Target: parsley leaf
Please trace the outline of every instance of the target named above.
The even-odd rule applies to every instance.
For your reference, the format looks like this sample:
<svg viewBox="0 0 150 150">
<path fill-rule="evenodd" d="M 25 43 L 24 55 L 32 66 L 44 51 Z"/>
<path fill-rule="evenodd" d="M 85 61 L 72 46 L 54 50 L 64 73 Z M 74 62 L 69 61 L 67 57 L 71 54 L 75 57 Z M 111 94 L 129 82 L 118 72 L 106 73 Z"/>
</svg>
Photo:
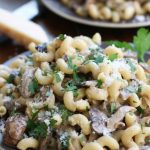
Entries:
<svg viewBox="0 0 150 150">
<path fill-rule="evenodd" d="M 144 55 L 150 48 L 150 34 L 149 30 L 145 29 L 146 28 L 142 28 L 138 30 L 137 35 L 133 37 L 133 41 L 136 51 L 137 49 L 138 58 L 142 61 L 144 61 Z"/>
<path fill-rule="evenodd" d="M 126 61 L 129 66 L 130 66 L 131 72 L 135 72 L 136 71 L 136 67 L 132 62 L 131 60 L 127 58 Z"/>
<path fill-rule="evenodd" d="M 72 91 L 75 97 L 76 96 L 78 95 L 77 90 L 77 86 L 76 86 L 74 81 L 72 80 L 68 81 L 65 85 L 65 91 Z"/>
<path fill-rule="evenodd" d="M 17 107 L 15 106 L 11 112 L 11 114 L 9 115 L 14 116 L 20 114 L 20 112 L 17 112 Z"/>
<path fill-rule="evenodd" d="M 144 109 L 141 107 L 139 106 L 136 108 L 138 113 L 144 115 Z"/>
<path fill-rule="evenodd" d="M 127 42 L 113 41 L 107 41 L 106 44 L 110 45 L 114 44 L 115 46 L 120 48 L 124 48 L 128 50 L 132 50 L 137 51 L 138 57 L 138 58 L 140 61 L 144 61 L 144 56 L 146 52 L 150 49 L 150 34 L 149 30 L 145 29 L 146 28 L 142 28 L 137 31 L 137 35 L 133 37 L 133 45 Z"/>
<path fill-rule="evenodd" d="M 128 50 L 134 50 L 134 49 L 133 45 L 127 42 L 115 41 L 106 41 L 106 44 L 109 45 L 114 45 L 119 48 L 124 48 Z"/>
<path fill-rule="evenodd" d="M 32 118 L 27 121 L 27 127 L 29 135 L 35 137 L 33 138 L 37 138 L 42 137 L 42 138 L 46 137 L 47 133 L 47 129 L 48 129 L 47 125 L 43 122 L 39 122 L 35 121 L 36 118 L 39 112 L 40 111 L 35 111 L 37 112 L 32 113 Z"/>
<path fill-rule="evenodd" d="M 118 54 L 112 54 L 108 56 L 108 59 L 111 61 L 113 61 L 118 58 Z"/>
<path fill-rule="evenodd" d="M 61 144 L 61 150 L 68 150 L 69 142 L 70 137 L 68 133 L 69 132 L 65 132 L 61 135 L 60 135 L 59 139 Z"/>
<path fill-rule="evenodd" d="M 30 83 L 28 87 L 28 89 L 31 93 L 32 95 L 36 93 L 38 91 L 39 87 L 38 82 L 36 78 L 34 78 Z"/>
<path fill-rule="evenodd" d="M 50 126 L 52 129 L 56 127 L 55 126 L 57 122 L 55 119 L 50 119 Z"/>
<path fill-rule="evenodd" d="M 139 94 L 142 92 L 142 85 L 140 85 L 139 84 L 138 89 L 136 93 Z"/>
<path fill-rule="evenodd" d="M 88 49 L 91 51 L 91 55 L 89 56 L 87 61 L 90 60 L 91 60 L 98 64 L 103 62 L 104 58 L 100 53 L 100 49 L 98 48 L 93 49 L 95 48 L 93 48 Z M 86 63 L 86 62 L 85 61 L 85 63 Z"/>
<path fill-rule="evenodd" d="M 61 81 L 61 78 L 59 74 L 58 73 L 54 73 L 55 78 L 57 83 Z"/>
<path fill-rule="evenodd" d="M 66 109 L 64 105 L 60 105 L 59 108 L 59 112 L 62 118 L 63 123 L 65 123 L 68 119 L 68 117 L 72 115 L 72 112 L 67 109 Z"/>
<path fill-rule="evenodd" d="M 14 74 L 10 74 L 7 80 L 8 83 L 13 83 L 15 78 L 15 75 Z"/>
<path fill-rule="evenodd" d="M 73 58 L 69 57 L 67 63 L 68 63 L 68 67 L 73 70 L 73 78 L 76 82 L 78 80 L 77 69 L 77 67 L 74 63 L 73 65 L 72 59 Z"/>
<path fill-rule="evenodd" d="M 101 88 L 101 87 L 103 83 L 103 81 L 101 80 L 97 80 L 97 84 L 96 87 Z"/>
<path fill-rule="evenodd" d="M 62 42 L 66 37 L 66 35 L 65 34 L 61 34 L 58 36 L 58 40 L 59 38 Z"/>
<path fill-rule="evenodd" d="M 103 56 L 99 55 L 95 58 L 94 62 L 95 60 L 95 64 L 96 62 L 98 64 L 103 62 L 104 58 Z"/>
<path fill-rule="evenodd" d="M 27 127 L 28 129 L 29 135 L 35 137 L 33 138 L 37 138 L 42 137 L 42 138 L 46 137 L 47 133 L 47 129 L 48 129 L 47 125 L 43 122 L 34 122 L 33 120 L 29 119 L 27 123 Z"/>
<path fill-rule="evenodd" d="M 110 107 L 110 111 L 112 115 L 115 111 L 116 109 L 116 103 L 114 102 L 112 102 Z"/>
</svg>

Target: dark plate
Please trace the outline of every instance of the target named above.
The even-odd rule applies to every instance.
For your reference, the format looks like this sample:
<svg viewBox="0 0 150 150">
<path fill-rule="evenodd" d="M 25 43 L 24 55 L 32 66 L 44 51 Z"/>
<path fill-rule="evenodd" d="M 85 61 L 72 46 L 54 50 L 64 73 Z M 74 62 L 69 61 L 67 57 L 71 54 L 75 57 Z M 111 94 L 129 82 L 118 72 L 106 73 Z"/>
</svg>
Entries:
<svg viewBox="0 0 150 150">
<path fill-rule="evenodd" d="M 58 15 L 64 18 L 72 21 L 75 22 L 87 25 L 99 27 L 116 28 L 134 28 L 138 27 L 149 26 L 150 24 L 150 15 L 147 15 L 145 20 L 144 18 L 144 22 L 142 18 L 141 21 L 137 21 L 137 17 L 136 17 L 132 20 L 128 22 L 115 23 L 109 22 L 99 21 L 93 20 L 89 18 L 83 18 L 79 16 L 73 11 L 65 6 L 59 1 L 61 0 L 41 0 L 41 4 L 42 2 L 49 10 Z"/>
</svg>

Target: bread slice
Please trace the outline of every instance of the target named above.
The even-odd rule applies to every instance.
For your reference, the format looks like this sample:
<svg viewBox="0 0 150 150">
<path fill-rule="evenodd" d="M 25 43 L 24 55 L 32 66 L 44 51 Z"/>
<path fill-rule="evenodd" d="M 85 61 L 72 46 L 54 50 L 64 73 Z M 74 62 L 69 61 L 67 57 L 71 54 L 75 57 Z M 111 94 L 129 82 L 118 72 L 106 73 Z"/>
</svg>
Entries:
<svg viewBox="0 0 150 150">
<path fill-rule="evenodd" d="M 16 16 L 7 11 L 0 8 L 0 32 L 5 35 L 11 38 L 21 44 L 25 46 L 25 47 L 29 47 L 27 46 L 32 42 L 36 42 L 34 43 L 38 44 L 49 41 L 48 40 L 48 38 L 46 34 L 42 28 L 37 24 L 31 21 L 26 20 L 22 18 Z"/>
</svg>

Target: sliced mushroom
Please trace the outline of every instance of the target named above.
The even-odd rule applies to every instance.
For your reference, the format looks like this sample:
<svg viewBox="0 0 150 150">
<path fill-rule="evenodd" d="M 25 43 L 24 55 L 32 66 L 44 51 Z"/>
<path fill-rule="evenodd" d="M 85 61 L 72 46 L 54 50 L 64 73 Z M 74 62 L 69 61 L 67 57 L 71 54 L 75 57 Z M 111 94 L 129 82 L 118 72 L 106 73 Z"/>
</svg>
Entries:
<svg viewBox="0 0 150 150">
<path fill-rule="evenodd" d="M 137 59 L 137 53 L 135 52 L 130 51 L 126 51 L 125 53 L 124 51 L 124 57 L 126 58 L 130 58 Z"/>
<path fill-rule="evenodd" d="M 13 146 L 17 145 L 17 144 L 21 139 L 25 131 L 26 127 L 27 123 L 26 125 L 27 118 L 24 116 L 20 114 L 18 115 L 12 116 L 8 118 L 5 124 L 4 140 L 4 142 L 6 145 Z"/>
<path fill-rule="evenodd" d="M 127 112 L 131 111 L 135 111 L 135 108 L 130 106 L 123 106 L 121 107 L 117 110 L 115 114 L 113 114 L 111 118 L 109 118 L 107 123 L 107 127 L 111 132 L 115 131 L 117 126 L 115 125 L 119 123 L 117 122 L 121 122 L 125 116 Z"/>
<path fill-rule="evenodd" d="M 9 113 L 13 110 L 15 104 L 13 100 L 10 98 L 12 97 L 6 96 L 3 98 L 3 104 L 6 108 Z"/>
<path fill-rule="evenodd" d="M 38 149 L 41 150 L 47 150 L 50 145 L 51 141 L 52 136 L 51 138 L 51 136 L 48 136 L 43 139 L 41 139 L 40 144 Z"/>
<path fill-rule="evenodd" d="M 90 109 L 89 113 L 92 123 L 92 127 L 93 129 L 96 133 L 105 135 L 109 133 L 110 132 L 109 129 L 108 130 L 106 123 L 107 125 L 108 118 L 105 114 L 96 108 L 91 108 L 93 109 Z"/>
<path fill-rule="evenodd" d="M 20 91 L 22 96 L 26 98 L 28 98 L 32 95 L 30 91 L 29 90 L 29 85 L 34 78 L 34 74 L 35 70 L 34 68 L 30 68 L 26 69 L 26 70 L 23 75 L 22 77 Z"/>
</svg>

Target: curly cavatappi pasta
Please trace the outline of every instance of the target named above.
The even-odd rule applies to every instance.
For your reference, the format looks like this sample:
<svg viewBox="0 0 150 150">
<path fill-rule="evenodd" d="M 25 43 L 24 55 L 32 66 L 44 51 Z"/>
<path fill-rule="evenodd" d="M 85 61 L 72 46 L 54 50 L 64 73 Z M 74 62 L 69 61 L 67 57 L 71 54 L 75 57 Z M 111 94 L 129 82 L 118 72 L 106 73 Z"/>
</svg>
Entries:
<svg viewBox="0 0 150 150">
<path fill-rule="evenodd" d="M 95 20 L 99 20 L 115 22 L 116 23 L 122 21 L 126 21 L 130 20 L 134 18 L 138 21 L 139 20 L 138 17 L 141 18 L 141 17 L 150 13 L 150 1 L 148 0 L 60 0 L 61 2 L 67 6 L 72 9 L 80 16 L 85 17 L 89 17 Z M 143 22 L 143 19 L 142 20 Z"/>
<path fill-rule="evenodd" d="M 0 117 L 4 119 L 5 127 L 3 141 L 6 145 L 15 147 L 21 150 L 26 150 L 29 148 L 41 150 L 93 150 L 103 150 L 107 149 L 114 150 L 143 150 L 150 146 L 150 82 L 149 73 L 142 65 L 149 67 L 146 63 L 141 65 L 136 58 L 126 57 L 126 49 L 122 48 L 118 48 L 113 45 L 107 46 L 101 45 L 101 35 L 97 33 L 91 38 L 84 36 L 71 37 L 66 35 L 61 35 L 47 44 L 36 45 L 32 42 L 29 47 L 30 54 L 26 56 L 22 56 L 13 61 L 9 67 L 0 65 Z"/>
</svg>

